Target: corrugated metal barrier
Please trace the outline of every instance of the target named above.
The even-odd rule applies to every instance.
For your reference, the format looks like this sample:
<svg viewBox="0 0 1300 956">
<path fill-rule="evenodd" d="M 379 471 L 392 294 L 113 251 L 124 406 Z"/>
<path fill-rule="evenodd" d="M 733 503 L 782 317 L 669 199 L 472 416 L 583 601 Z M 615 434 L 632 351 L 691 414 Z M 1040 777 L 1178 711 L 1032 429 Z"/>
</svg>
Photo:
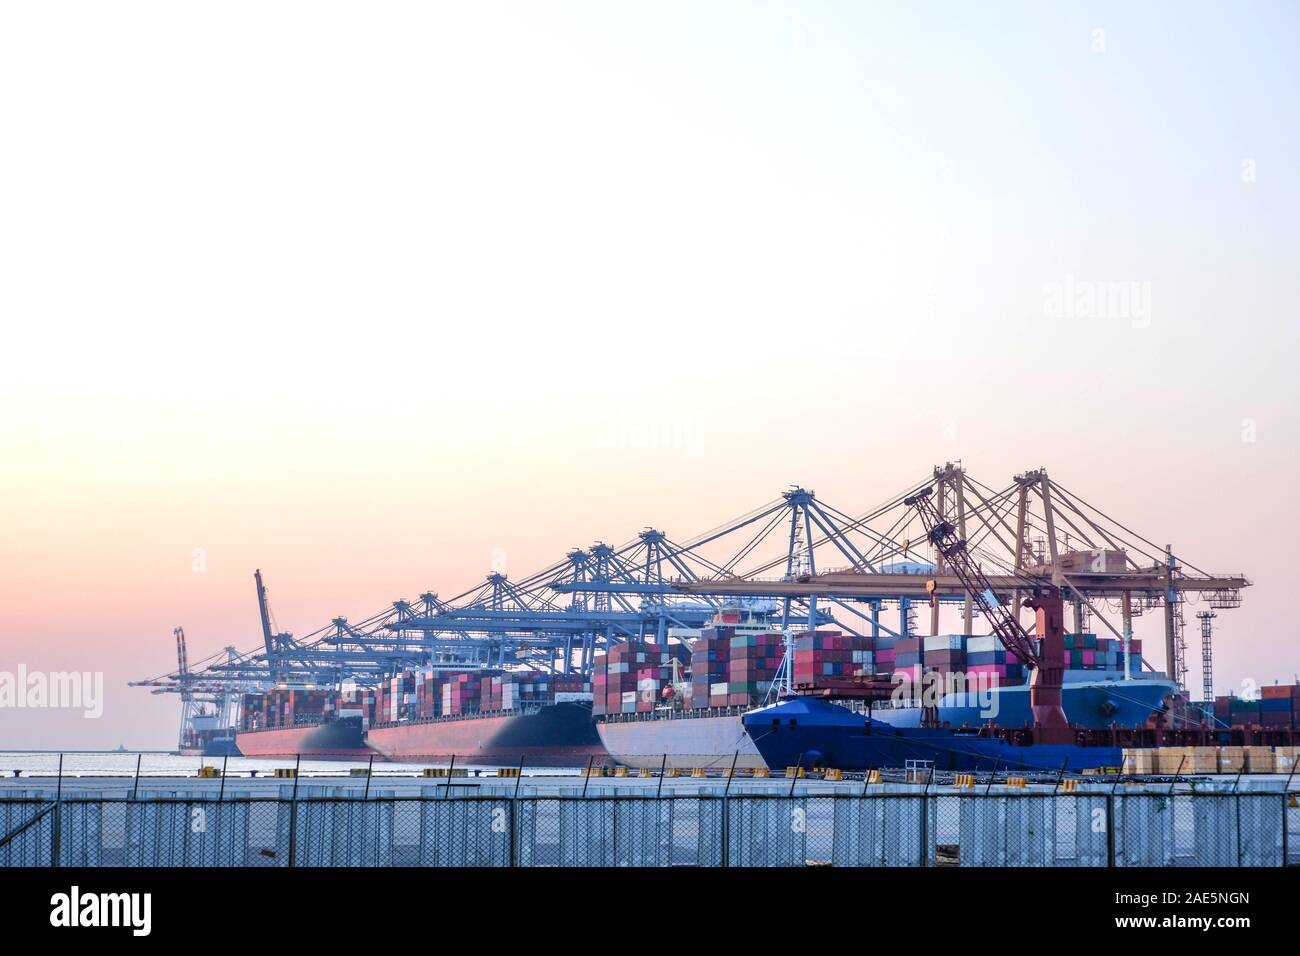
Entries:
<svg viewBox="0 0 1300 956">
<path fill-rule="evenodd" d="M 132 798 L 83 794 L 55 801 L 44 795 L 0 796 L 0 866 L 419 866 L 442 867 L 573 866 L 585 867 L 1008 866 L 1226 866 L 1271 867 L 1300 864 L 1300 811 L 1295 795 L 1272 792 L 1035 792 L 1030 790 L 895 792 L 793 792 L 783 789 L 770 792 L 560 795 L 435 791 L 413 796 L 379 792 L 364 799 L 343 790 L 216 799 L 198 794 Z"/>
</svg>

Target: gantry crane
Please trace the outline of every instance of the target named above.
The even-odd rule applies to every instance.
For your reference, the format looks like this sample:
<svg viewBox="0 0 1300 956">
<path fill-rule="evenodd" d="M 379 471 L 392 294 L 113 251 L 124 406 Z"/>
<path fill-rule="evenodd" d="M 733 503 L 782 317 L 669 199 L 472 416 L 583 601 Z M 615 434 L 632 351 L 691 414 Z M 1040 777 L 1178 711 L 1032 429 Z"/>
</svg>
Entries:
<svg viewBox="0 0 1300 956">
<path fill-rule="evenodd" d="M 1058 589 L 1026 578 L 1024 606 L 1035 610 L 1038 645 L 1021 625 L 1017 616 L 996 596 L 989 581 L 968 552 L 966 540 L 958 535 L 957 527 L 942 517 L 931 499 L 932 489 L 927 488 L 905 499 L 905 504 L 916 509 L 926 530 L 928 538 L 941 556 L 947 569 L 958 578 L 970 599 L 981 611 L 1006 650 L 1031 669 L 1030 688 L 1035 743 L 1070 743 L 1074 736 L 1062 708 L 1062 693 L 1065 665 L 1064 636 L 1064 604 Z"/>
</svg>

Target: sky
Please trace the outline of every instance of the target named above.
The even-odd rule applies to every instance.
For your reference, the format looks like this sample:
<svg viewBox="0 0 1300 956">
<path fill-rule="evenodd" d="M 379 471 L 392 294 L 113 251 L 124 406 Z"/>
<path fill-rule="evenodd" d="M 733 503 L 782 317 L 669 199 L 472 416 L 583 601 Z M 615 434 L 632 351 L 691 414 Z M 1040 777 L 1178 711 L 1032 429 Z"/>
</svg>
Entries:
<svg viewBox="0 0 1300 956">
<path fill-rule="evenodd" d="M 1244 607 L 1217 620 L 1216 688 L 1293 679 L 1300 666 L 1292 598 L 1299 435 L 1296 415 L 1300 229 L 1300 14 L 1293 4 L 1122 3 L 271 3 L 0 3 L 0 670 L 102 672 L 104 712 L 0 707 L 0 749 L 174 746 L 178 703 L 125 684 L 174 667 L 173 626 L 185 627 L 191 658 L 260 642 L 252 570 L 263 569 L 279 626 L 302 635 L 341 615 L 355 620 L 426 590 L 455 595 L 479 582 L 495 561 L 519 577 L 597 540 L 622 542 L 650 524 L 685 539 L 801 484 L 844 511 L 860 513 L 952 459 L 995 488 L 1039 465 L 1072 490 L 1203 568 L 1250 576 Z M 1200 687 L 1196 641 L 1188 683 Z"/>
</svg>

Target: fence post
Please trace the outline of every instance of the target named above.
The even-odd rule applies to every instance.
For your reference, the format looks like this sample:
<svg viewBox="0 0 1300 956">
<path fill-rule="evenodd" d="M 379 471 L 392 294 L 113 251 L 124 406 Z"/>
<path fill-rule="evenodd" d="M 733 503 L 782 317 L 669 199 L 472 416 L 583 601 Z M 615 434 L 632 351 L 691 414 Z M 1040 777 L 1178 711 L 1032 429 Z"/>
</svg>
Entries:
<svg viewBox="0 0 1300 956">
<path fill-rule="evenodd" d="M 1107 867 L 1112 869 L 1115 865 L 1115 841 L 1114 822 L 1115 816 L 1114 809 L 1115 799 L 1113 789 L 1112 792 L 1106 795 L 1106 816 L 1107 838 Z"/>
<path fill-rule="evenodd" d="M 730 809 L 729 791 L 725 791 L 722 799 L 721 838 L 722 842 L 721 851 L 721 868 L 729 868 L 729 840 L 731 807 Z"/>
<path fill-rule="evenodd" d="M 1282 799 L 1281 801 L 1282 811 L 1281 815 L 1282 837 L 1282 859 L 1281 864 L 1284 868 L 1288 865 L 1289 857 L 1288 809 L 1289 796 L 1285 788 L 1281 795 Z"/>
<path fill-rule="evenodd" d="M 932 766 L 927 773 L 926 780 L 921 797 L 920 829 L 921 851 L 921 867 L 929 867 L 929 853 L 928 812 L 930 799 L 928 793 L 929 786 L 935 772 Z"/>
<path fill-rule="evenodd" d="M 930 800 L 927 787 L 920 797 L 921 806 L 920 819 L 920 867 L 929 867 L 929 854 L 928 813 Z"/>
<path fill-rule="evenodd" d="M 454 774 L 455 767 L 456 755 L 452 754 L 447 774 L 447 782 L 444 788 L 444 798 L 448 797 L 450 791 L 451 779 Z"/>
<path fill-rule="evenodd" d="M 510 846 L 509 867 L 514 868 L 520 867 L 518 842 L 519 830 L 519 800 L 518 787 L 509 804 L 510 808 L 509 821 L 510 832 L 509 836 Z"/>
<path fill-rule="evenodd" d="M 56 799 L 54 808 L 51 843 L 51 867 L 58 867 L 61 847 L 61 796 L 63 761 L 64 755 L 60 752 L 58 767 L 58 776 L 56 788 Z"/>
<path fill-rule="evenodd" d="M 300 767 L 301 757 L 300 752 L 296 757 L 293 789 L 291 795 L 289 843 L 288 848 L 288 867 L 292 868 L 296 866 L 296 837 L 298 802 L 297 798 L 298 786 L 298 771 Z"/>
<path fill-rule="evenodd" d="M 1241 805 L 1241 794 L 1237 793 L 1235 798 L 1236 802 L 1235 813 L 1236 821 L 1236 858 L 1238 867 L 1242 867 Z"/>
</svg>

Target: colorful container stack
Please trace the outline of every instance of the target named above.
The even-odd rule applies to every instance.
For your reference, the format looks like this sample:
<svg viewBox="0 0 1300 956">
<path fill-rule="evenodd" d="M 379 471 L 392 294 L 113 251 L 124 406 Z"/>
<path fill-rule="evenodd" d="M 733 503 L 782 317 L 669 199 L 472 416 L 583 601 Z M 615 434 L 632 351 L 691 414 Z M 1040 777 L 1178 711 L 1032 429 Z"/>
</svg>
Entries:
<svg viewBox="0 0 1300 956">
<path fill-rule="evenodd" d="M 263 694 L 246 694 L 241 710 L 240 727 L 244 730 L 279 728 L 316 724 L 335 717 L 339 709 L 339 693 L 328 689 L 310 690 L 275 688 Z"/>
<path fill-rule="evenodd" d="M 901 638 L 893 642 L 895 658 L 892 670 L 915 681 L 921 679 L 924 671 L 931 670 L 944 674 L 964 673 L 970 675 L 998 677 L 999 681 L 1017 682 L 1025 680 L 1027 672 L 1023 664 L 1003 647 L 995 635 L 940 635 L 934 636 Z M 1066 667 L 1075 670 L 1122 670 L 1124 658 L 1122 644 L 1118 639 L 1088 634 L 1065 635 Z M 1130 671 L 1137 674 L 1141 669 L 1142 642 L 1134 637 L 1131 641 Z"/>
<path fill-rule="evenodd" d="M 961 673 L 966 672 L 967 664 L 965 644 L 967 639 L 961 635 L 936 635 L 922 638 L 922 659 L 926 669 L 935 671 L 942 675 Z"/>
<path fill-rule="evenodd" d="M 338 700 L 338 717 L 343 718 L 358 716 L 362 719 L 363 730 L 367 729 L 374 721 L 375 699 L 375 693 L 373 689 L 354 688 L 351 690 L 340 693 Z"/>
<path fill-rule="evenodd" d="M 593 714 L 637 713 L 641 689 L 639 682 L 644 679 L 649 690 L 651 681 L 662 681 L 667 679 L 666 673 L 671 655 L 666 647 L 650 644 L 630 642 L 611 647 L 605 655 L 596 655 L 593 666 Z"/>
<path fill-rule="evenodd" d="M 717 626 L 703 629 L 701 637 L 692 645 L 690 660 L 692 696 L 690 704 L 694 708 L 727 707 L 727 687 L 730 673 L 731 641 L 735 631 L 735 627 Z M 712 693 L 715 688 L 718 692 Z"/>
<path fill-rule="evenodd" d="M 767 694 L 784 654 L 784 637 L 775 631 L 735 636 L 731 638 L 726 698 L 728 706 L 745 706 L 758 702 Z M 711 686 L 710 697 L 718 696 Z"/>
<path fill-rule="evenodd" d="M 1269 729 L 1300 729 L 1300 684 L 1272 685 L 1262 687 L 1258 698 L 1246 699 L 1233 696 L 1220 696 L 1215 698 L 1214 715 L 1219 724 L 1230 726 L 1261 727 Z"/>
<path fill-rule="evenodd" d="M 562 689 L 580 692 L 585 685 L 581 677 L 562 677 L 535 671 L 514 671 L 492 676 L 485 686 L 485 695 L 482 709 L 486 711 L 511 711 L 552 701 L 556 692 Z"/>
<path fill-rule="evenodd" d="M 443 674 L 430 670 L 422 670 L 415 674 L 415 702 L 413 710 L 404 716 L 419 718 L 431 718 L 441 714 Z"/>
<path fill-rule="evenodd" d="M 1110 670 L 1123 669 L 1123 651 L 1122 642 L 1112 637 L 1100 637 L 1092 633 L 1065 635 L 1065 643 L 1067 666 L 1072 669 L 1097 670 Z M 1130 669 L 1134 671 L 1140 670 L 1141 641 L 1133 638 L 1130 643 L 1133 661 Z"/>
<path fill-rule="evenodd" d="M 636 712 L 651 712 L 662 700 L 663 688 L 671 683 L 672 671 L 670 664 L 665 663 L 660 665 L 647 665 L 636 670 L 636 683 L 637 691 Z"/>
<path fill-rule="evenodd" d="M 484 674 L 480 672 L 450 674 L 442 688 L 442 716 L 457 716 L 482 711 L 482 705 Z"/>
<path fill-rule="evenodd" d="M 1002 686 L 1007 684 L 1023 682 L 1025 675 L 1024 667 L 1016 657 L 1005 650 L 1000 640 L 995 636 L 972 636 L 966 639 L 966 671 L 968 675 L 982 678 L 987 686 Z"/>
<path fill-rule="evenodd" d="M 1276 685 L 1266 686 L 1261 689 L 1260 710 L 1261 726 L 1268 728 L 1293 728 L 1297 721 L 1297 713 L 1300 709 L 1300 685 L 1292 685 Z"/>
<path fill-rule="evenodd" d="M 876 642 L 866 637 L 847 636 L 835 631 L 805 631 L 795 636 L 793 681 L 795 685 L 805 684 L 816 685 L 825 681 L 849 679 L 859 675 L 875 674 L 877 670 Z"/>
</svg>

